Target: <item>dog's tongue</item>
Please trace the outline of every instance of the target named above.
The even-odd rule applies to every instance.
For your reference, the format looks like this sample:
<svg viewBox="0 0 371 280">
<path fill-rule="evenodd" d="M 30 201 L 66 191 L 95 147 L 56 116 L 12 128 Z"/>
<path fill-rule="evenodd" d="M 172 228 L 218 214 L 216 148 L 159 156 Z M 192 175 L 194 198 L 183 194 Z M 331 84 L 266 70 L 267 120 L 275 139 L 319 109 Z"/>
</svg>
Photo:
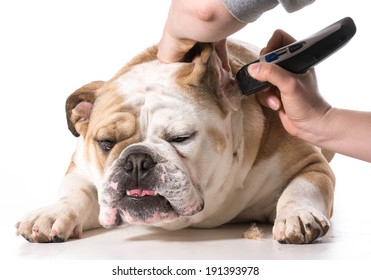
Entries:
<svg viewBox="0 0 371 280">
<path fill-rule="evenodd" d="M 129 190 L 127 191 L 127 195 L 136 197 L 151 196 L 155 196 L 157 193 L 155 191 L 151 190 L 146 190 L 136 189 L 132 189 L 134 190 Z"/>
</svg>

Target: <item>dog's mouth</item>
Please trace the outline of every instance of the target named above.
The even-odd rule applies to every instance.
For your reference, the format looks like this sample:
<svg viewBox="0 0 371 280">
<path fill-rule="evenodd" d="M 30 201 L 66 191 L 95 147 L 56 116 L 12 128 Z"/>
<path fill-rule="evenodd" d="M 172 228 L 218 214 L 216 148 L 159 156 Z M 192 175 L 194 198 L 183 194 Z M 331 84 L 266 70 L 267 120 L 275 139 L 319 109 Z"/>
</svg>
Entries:
<svg viewBox="0 0 371 280">
<path fill-rule="evenodd" d="M 178 201 L 171 200 L 156 190 L 145 188 L 147 189 L 128 189 L 123 192 L 117 192 L 111 187 L 106 189 L 101 200 L 100 223 L 106 227 L 110 227 L 120 225 L 124 223 L 137 224 L 151 224 L 155 225 L 159 223 L 169 222 L 181 216 L 190 216 L 197 213 L 203 209 L 203 204 L 191 203 L 180 203 L 178 206 Z M 179 196 L 178 200 L 182 200 Z"/>
<path fill-rule="evenodd" d="M 153 190 L 145 189 L 134 189 L 132 190 L 127 190 L 126 193 L 122 200 L 122 206 L 118 208 L 120 208 L 124 217 L 127 222 L 132 223 L 142 223 L 151 224 L 156 223 L 160 221 L 173 219 L 179 216 L 179 215 L 165 196 L 160 195 L 157 191 Z"/>
<path fill-rule="evenodd" d="M 168 199 L 164 196 L 160 195 L 156 190 L 144 189 L 133 189 L 131 190 L 126 190 L 126 195 L 119 201 L 118 205 L 119 212 L 123 219 L 125 221 L 129 223 L 139 223 L 154 224 L 161 221 L 168 220 L 176 219 L 179 215 L 172 206 Z"/>
</svg>

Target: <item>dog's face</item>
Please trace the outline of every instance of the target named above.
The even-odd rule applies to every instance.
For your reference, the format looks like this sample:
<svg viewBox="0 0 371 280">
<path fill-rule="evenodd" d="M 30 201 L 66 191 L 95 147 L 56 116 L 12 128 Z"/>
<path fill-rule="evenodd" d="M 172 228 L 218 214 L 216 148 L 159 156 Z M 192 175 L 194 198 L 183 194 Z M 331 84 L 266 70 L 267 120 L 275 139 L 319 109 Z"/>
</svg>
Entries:
<svg viewBox="0 0 371 280">
<path fill-rule="evenodd" d="M 110 81 L 92 83 L 76 91 L 67 101 L 67 113 L 70 128 L 75 135 L 81 135 L 81 147 L 75 156 L 85 161 L 97 184 L 100 207 L 100 223 L 105 226 L 112 226 L 124 223 L 142 223 L 160 226 L 177 227 L 177 220 L 191 219 L 197 222 L 197 216 L 201 217 L 205 205 L 212 207 L 225 190 L 220 189 L 230 173 L 237 144 L 232 140 L 231 113 L 239 107 L 239 94 L 237 88 L 229 77 L 221 68 L 220 63 L 210 46 L 206 45 L 200 54 L 195 57 L 192 63 L 162 64 L 155 59 L 153 54 L 137 58 Z"/>
</svg>

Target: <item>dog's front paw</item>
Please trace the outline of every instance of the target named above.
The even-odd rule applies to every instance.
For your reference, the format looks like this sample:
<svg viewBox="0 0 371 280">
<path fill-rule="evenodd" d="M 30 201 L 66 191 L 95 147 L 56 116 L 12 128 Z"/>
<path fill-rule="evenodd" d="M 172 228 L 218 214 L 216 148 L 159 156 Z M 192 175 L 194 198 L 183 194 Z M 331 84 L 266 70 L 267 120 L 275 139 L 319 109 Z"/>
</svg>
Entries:
<svg viewBox="0 0 371 280">
<path fill-rule="evenodd" d="M 326 216 L 319 211 L 315 209 L 308 209 L 305 208 L 288 211 L 288 215 L 280 215 L 276 218 L 273 229 L 273 238 L 281 243 L 296 244 L 306 244 L 311 243 L 320 237 L 324 236 L 330 228 L 330 223 Z"/>
<path fill-rule="evenodd" d="M 73 208 L 66 205 L 66 203 L 57 203 L 51 206 L 42 208 L 31 212 L 22 219 L 16 224 L 17 234 L 22 236 L 30 242 L 38 242 L 42 243 L 49 242 L 64 242 L 70 237 L 80 238 L 82 233 L 82 224 L 79 220 L 79 213 L 73 210 Z"/>
</svg>

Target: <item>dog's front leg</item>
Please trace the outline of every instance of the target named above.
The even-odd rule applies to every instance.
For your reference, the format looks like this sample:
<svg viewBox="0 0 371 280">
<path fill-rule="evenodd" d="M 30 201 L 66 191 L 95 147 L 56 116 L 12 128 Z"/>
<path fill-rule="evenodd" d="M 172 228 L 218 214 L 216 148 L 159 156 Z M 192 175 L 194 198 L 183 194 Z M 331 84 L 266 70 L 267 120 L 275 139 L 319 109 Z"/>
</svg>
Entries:
<svg viewBox="0 0 371 280">
<path fill-rule="evenodd" d="M 331 176 L 318 172 L 310 172 L 302 174 L 291 181 L 280 197 L 277 204 L 277 215 L 274 223 L 273 232 L 273 238 L 282 243 L 304 244 L 310 243 L 325 235 L 329 229 L 330 225 L 329 219 L 332 211 L 334 182 Z"/>
<path fill-rule="evenodd" d="M 61 187 L 61 197 L 56 203 L 33 211 L 28 214 L 16 224 L 17 232 L 30 242 L 62 242 L 71 237 L 80 238 L 83 230 L 87 230 L 99 226 L 98 220 L 99 208 L 95 186 L 79 175 L 75 173 L 69 173 L 64 177 Z"/>
</svg>

